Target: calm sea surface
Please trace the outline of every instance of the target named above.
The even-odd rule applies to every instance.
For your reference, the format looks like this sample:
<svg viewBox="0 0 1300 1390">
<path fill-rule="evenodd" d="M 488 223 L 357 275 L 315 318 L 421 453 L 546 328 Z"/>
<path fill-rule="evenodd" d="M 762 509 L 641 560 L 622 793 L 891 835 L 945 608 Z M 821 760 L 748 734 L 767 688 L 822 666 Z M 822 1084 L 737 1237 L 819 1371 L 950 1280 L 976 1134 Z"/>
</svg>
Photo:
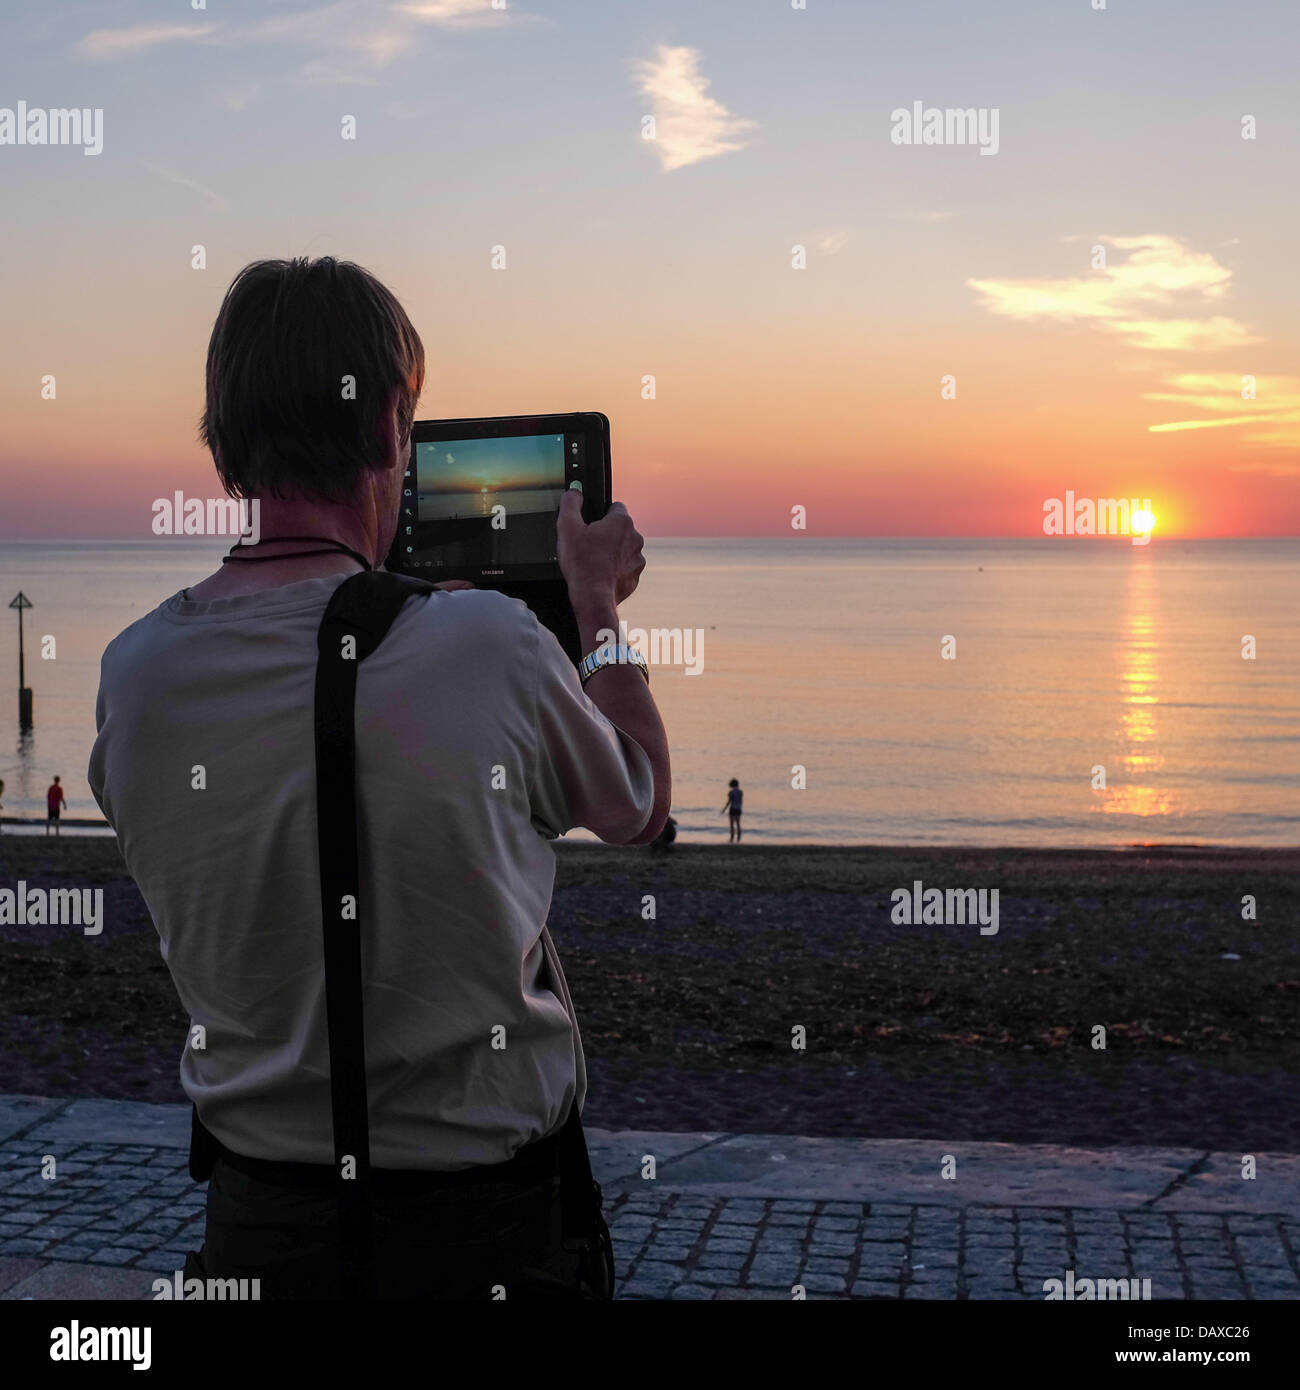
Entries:
<svg viewBox="0 0 1300 1390">
<path fill-rule="evenodd" d="M 798 540 L 666 540 L 651 542 L 640 592 L 623 608 L 629 627 L 699 629 L 702 673 L 662 664 L 652 676 L 674 751 L 674 812 L 686 841 L 726 839 L 726 782 L 736 776 L 745 791 L 745 834 L 756 842 L 1097 846 L 1147 842 L 1276 846 L 1296 844 L 1300 827 L 1300 541 L 1153 541 L 1145 548 L 1120 540 Z M 44 816 L 44 790 L 55 772 L 67 788 L 69 816 L 99 816 L 86 784 L 100 652 L 118 630 L 215 568 L 222 542 L 0 542 L 0 603 L 22 588 L 36 606 L 26 616 L 28 682 L 35 690 L 35 732 L 21 738 L 17 726 L 17 615 L 6 611 L 0 639 L 0 772 L 6 816 Z M 56 637 L 55 660 L 40 657 L 45 634 Z M 1246 635 L 1256 641 L 1256 659 L 1241 658 Z M 955 660 L 941 657 L 944 638 L 955 638 Z M 1105 787 L 1093 787 L 1095 766 L 1105 767 Z"/>
</svg>

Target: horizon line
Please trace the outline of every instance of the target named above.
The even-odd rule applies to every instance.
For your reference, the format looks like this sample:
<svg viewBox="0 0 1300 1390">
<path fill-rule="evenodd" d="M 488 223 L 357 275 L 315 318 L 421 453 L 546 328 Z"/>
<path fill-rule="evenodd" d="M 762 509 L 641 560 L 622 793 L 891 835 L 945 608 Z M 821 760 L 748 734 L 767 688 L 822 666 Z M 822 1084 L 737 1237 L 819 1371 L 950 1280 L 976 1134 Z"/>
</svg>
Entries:
<svg viewBox="0 0 1300 1390">
<path fill-rule="evenodd" d="M 726 533 L 716 534 L 674 533 L 646 534 L 645 541 L 686 540 L 723 541 L 736 540 L 789 541 L 796 544 L 811 541 L 873 540 L 878 541 L 1038 541 L 1060 543 L 1131 542 L 1134 534 L 1060 535 L 975 535 L 963 533 L 896 534 L 817 534 L 804 532 L 797 536 L 780 533 Z M 146 544 L 177 548 L 227 541 L 229 536 L 0 536 L 0 544 L 68 544 L 91 543 Z M 1153 532 L 1149 542 L 1182 543 L 1217 540 L 1300 540 L 1300 533 L 1242 534 L 1158 535 Z"/>
</svg>

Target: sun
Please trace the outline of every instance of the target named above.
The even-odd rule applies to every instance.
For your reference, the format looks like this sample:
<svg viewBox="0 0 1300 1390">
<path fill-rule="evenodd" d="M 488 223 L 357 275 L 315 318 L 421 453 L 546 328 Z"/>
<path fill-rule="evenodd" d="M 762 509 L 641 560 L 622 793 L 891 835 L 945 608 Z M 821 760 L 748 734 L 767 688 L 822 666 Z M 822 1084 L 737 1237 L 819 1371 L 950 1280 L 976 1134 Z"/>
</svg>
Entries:
<svg viewBox="0 0 1300 1390">
<path fill-rule="evenodd" d="M 1134 532 L 1141 534 L 1149 533 L 1154 528 L 1156 521 L 1154 513 L 1146 508 L 1133 512 L 1130 518 L 1130 529 Z"/>
</svg>

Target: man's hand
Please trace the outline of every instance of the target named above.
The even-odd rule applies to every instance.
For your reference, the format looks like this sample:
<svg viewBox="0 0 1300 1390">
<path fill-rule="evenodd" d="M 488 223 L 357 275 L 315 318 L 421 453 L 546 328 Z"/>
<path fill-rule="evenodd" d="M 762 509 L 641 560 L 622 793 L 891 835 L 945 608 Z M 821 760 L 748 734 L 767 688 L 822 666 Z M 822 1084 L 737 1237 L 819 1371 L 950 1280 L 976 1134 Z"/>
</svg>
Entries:
<svg viewBox="0 0 1300 1390">
<path fill-rule="evenodd" d="M 612 503 L 606 516 L 591 524 L 584 523 L 581 513 L 582 493 L 569 489 L 562 499 L 557 522 L 558 560 L 576 615 L 593 610 L 603 612 L 623 601 L 635 591 L 646 562 L 642 552 L 643 540 L 622 503 Z"/>
</svg>

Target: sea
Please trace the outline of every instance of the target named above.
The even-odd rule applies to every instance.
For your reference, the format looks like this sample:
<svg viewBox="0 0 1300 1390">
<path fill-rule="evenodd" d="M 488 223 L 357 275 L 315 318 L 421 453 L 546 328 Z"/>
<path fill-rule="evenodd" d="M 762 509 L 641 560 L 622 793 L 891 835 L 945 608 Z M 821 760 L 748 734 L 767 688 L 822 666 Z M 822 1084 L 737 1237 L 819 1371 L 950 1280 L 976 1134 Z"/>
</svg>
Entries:
<svg viewBox="0 0 1300 1390">
<path fill-rule="evenodd" d="M 1300 829 L 1300 539 L 1206 540 L 1047 537 L 1030 539 L 790 539 L 650 539 L 640 588 L 621 609 L 630 637 L 650 651 L 653 688 L 670 737 L 678 834 L 684 843 L 726 842 L 728 781 L 743 787 L 743 838 L 757 844 L 1108 847 L 1143 845 L 1294 846 Z M 19 730 L 17 612 L 0 635 L 0 774 L 5 817 L 44 818 L 45 789 L 56 772 L 66 788 L 68 818 L 101 819 L 86 782 L 101 651 L 116 632 L 216 567 L 224 541 L 155 538 L 144 542 L 0 541 L 0 603 L 23 591 L 34 606 L 24 613 L 27 682 L 34 691 L 34 729 Z"/>
</svg>

